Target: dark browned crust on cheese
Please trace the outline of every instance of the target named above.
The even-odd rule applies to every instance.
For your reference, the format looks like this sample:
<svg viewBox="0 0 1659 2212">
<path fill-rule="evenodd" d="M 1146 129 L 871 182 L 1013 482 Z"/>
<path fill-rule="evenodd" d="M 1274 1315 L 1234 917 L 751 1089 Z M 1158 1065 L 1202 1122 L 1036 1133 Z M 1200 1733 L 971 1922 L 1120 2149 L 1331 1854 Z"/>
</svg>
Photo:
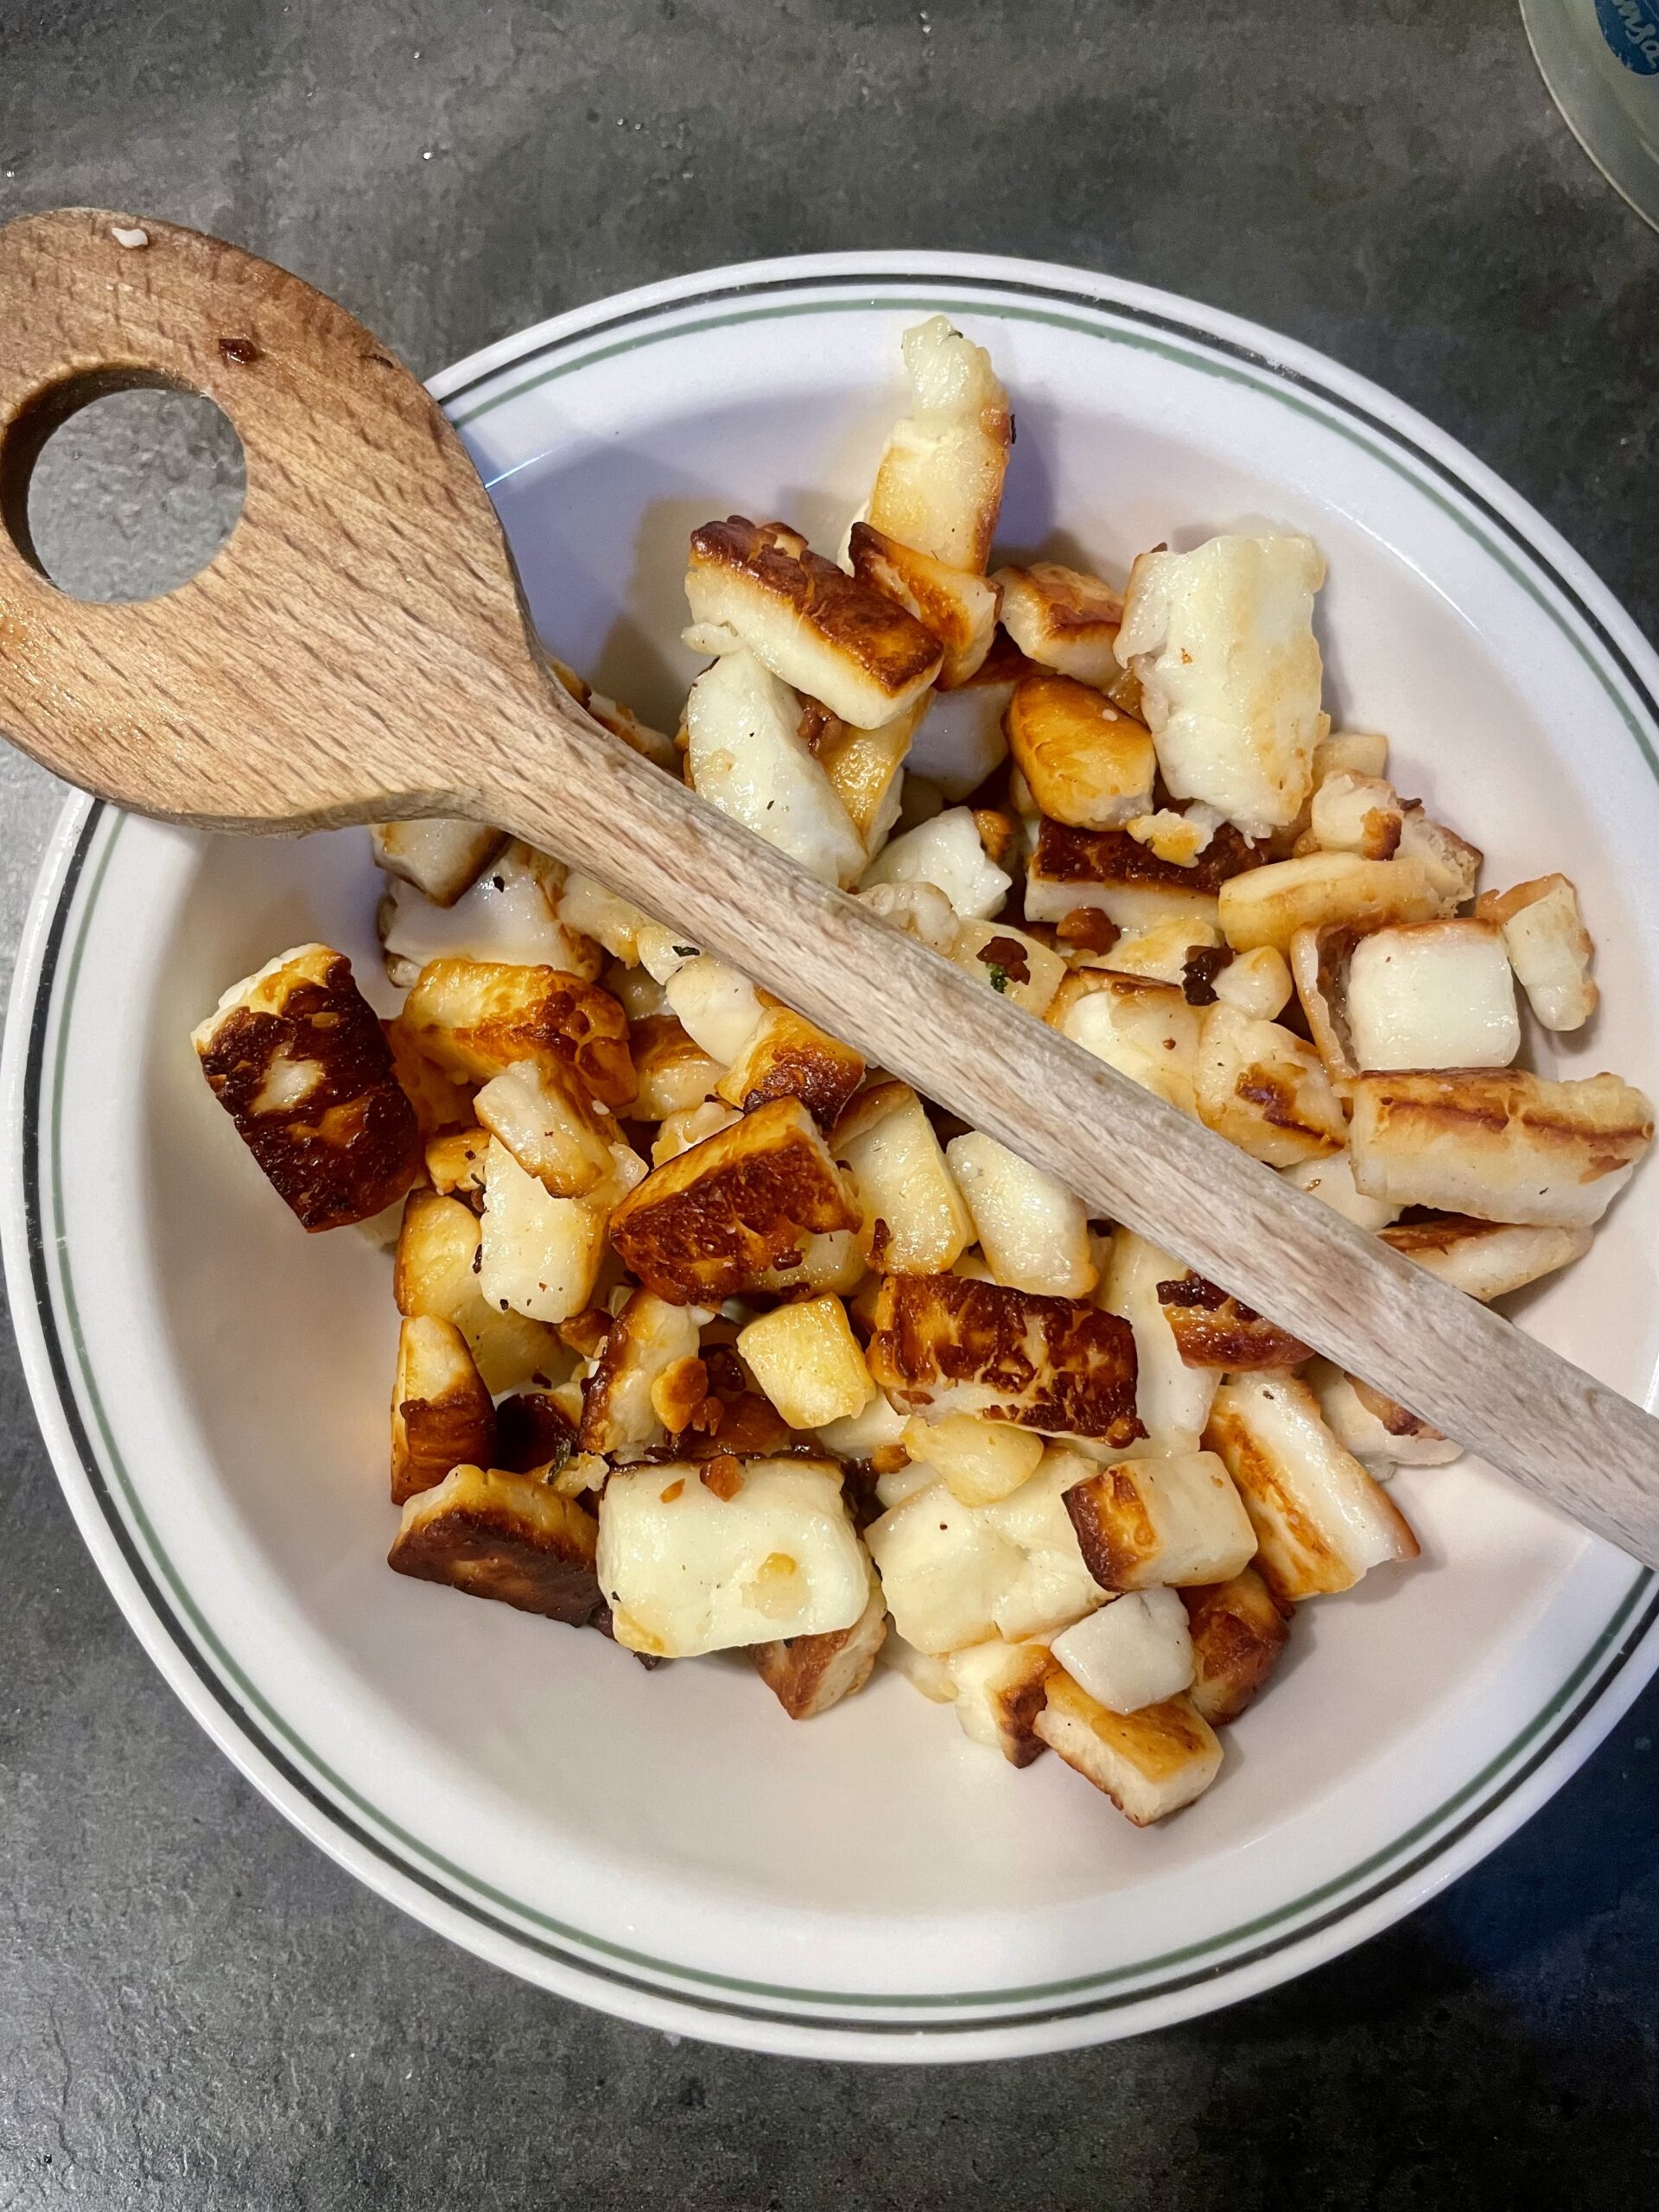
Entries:
<svg viewBox="0 0 1659 2212">
<path fill-rule="evenodd" d="M 1650 1111 L 1636 1115 L 1598 1114 L 1589 1093 L 1599 1086 L 1611 1086 L 1616 1079 L 1603 1077 L 1579 1079 L 1570 1087 L 1587 1109 L 1580 1114 L 1554 1110 L 1551 1102 L 1557 1088 L 1525 1071 L 1512 1069 L 1462 1069 L 1362 1074 L 1355 1086 L 1374 1114 L 1374 1139 L 1388 1132 L 1395 1141 L 1428 1142 L 1437 1137 L 1478 1130 L 1499 1137 L 1521 1130 L 1548 1141 L 1591 1147 L 1578 1179 L 1587 1183 L 1629 1166 L 1651 1141 L 1655 1128 Z M 1640 1095 L 1618 1084 L 1620 1099 Z M 1611 1096 L 1611 1089 L 1601 1089 L 1597 1096 Z"/>
<path fill-rule="evenodd" d="M 975 626 L 968 614 L 969 601 L 959 584 L 953 589 L 950 577 L 966 578 L 967 572 L 951 572 L 947 564 L 914 550 L 861 520 L 852 524 L 847 546 L 855 577 L 862 585 L 902 607 L 948 652 L 961 652 L 973 643 Z M 973 575 L 971 583 L 985 588 L 985 579 Z"/>
<path fill-rule="evenodd" d="M 308 1231 L 320 1231 L 372 1217 L 405 1193 L 423 1173 L 423 1139 L 416 1111 L 397 1077 L 392 1052 L 377 1016 L 356 988 L 348 960 L 335 953 L 320 982 L 298 978 L 287 992 L 280 1013 L 235 1007 L 219 1022 L 200 1059 L 205 1077 L 272 1185 Z M 320 1071 L 317 1081 L 298 1104 L 260 1111 L 257 1101 L 278 1060 L 311 1063 Z"/>
<path fill-rule="evenodd" d="M 1063 1493 L 1063 1500 L 1088 1572 L 1101 1588 L 1116 1592 L 1136 1588 L 1143 1578 L 1140 1570 L 1159 1548 L 1158 1534 L 1130 1465 L 1105 1468 L 1071 1486 Z"/>
<path fill-rule="evenodd" d="M 758 524 L 740 515 L 703 524 L 690 533 L 691 568 L 719 569 L 744 575 L 854 661 L 884 690 L 897 696 L 938 670 L 941 656 L 939 644 L 914 617 L 888 597 L 805 547 L 804 542 L 781 524 Z"/>
<path fill-rule="evenodd" d="M 524 1473 L 563 1462 L 576 1446 L 576 1433 L 569 1419 L 549 1391 L 528 1391 L 506 1398 L 495 1408 L 496 1438 L 493 1453 L 487 1464 L 510 1471 Z"/>
<path fill-rule="evenodd" d="M 888 1632 L 885 1612 L 872 1624 L 868 1612 L 847 1630 L 776 1641 L 749 1647 L 749 1656 L 761 1677 L 792 1719 L 812 1718 L 865 1687 Z"/>
<path fill-rule="evenodd" d="M 1233 1372 L 1296 1367 L 1313 1357 L 1311 1348 L 1199 1275 L 1190 1273 L 1180 1278 L 1160 1282 L 1156 1287 L 1158 1299 L 1185 1365 L 1198 1368 L 1215 1368 Z"/>
<path fill-rule="evenodd" d="M 775 1098 L 798 1098 L 822 1128 L 831 1128 L 863 1082 L 867 1065 L 861 1056 L 786 1007 L 768 1007 L 748 1046 L 720 1083 L 719 1094 L 747 1115 Z"/>
<path fill-rule="evenodd" d="M 1252 849 L 1232 823 L 1224 823 L 1215 832 L 1205 849 L 1190 867 L 1165 861 L 1124 830 L 1081 830 L 1044 817 L 1032 866 L 1035 874 L 1047 880 L 1146 886 L 1213 897 L 1226 880 L 1264 864 L 1266 848 Z"/>
<path fill-rule="evenodd" d="M 1130 1324 L 1083 1301 L 1036 1294 L 951 1275 L 887 1275 L 881 1283 L 868 1355 L 872 1377 L 912 1409 L 925 1406 L 954 1384 L 976 1383 L 998 1395 L 982 1414 L 1050 1433 L 1074 1433 L 1123 1446 L 1146 1433 L 1135 1411 L 1138 1364 Z M 1033 1331 L 1039 1342 L 1038 1359 L 1027 1348 Z"/>
<path fill-rule="evenodd" d="M 1278 1662 L 1287 1643 L 1292 1607 L 1276 1604 L 1263 1578 L 1254 1567 L 1248 1567 L 1224 1584 L 1181 1589 L 1179 1592 L 1187 1613 L 1195 1663 L 1195 1679 L 1189 1694 L 1200 1713 L 1213 1727 L 1235 1720 L 1247 1708 Z"/>
<path fill-rule="evenodd" d="M 410 1497 L 439 1484 L 458 1464 L 489 1464 L 496 1451 L 496 1416 L 490 1395 L 475 1372 L 430 1398 L 412 1397 L 401 1400 L 397 1408 L 390 1487 L 391 1503 L 401 1506 Z"/>
<path fill-rule="evenodd" d="M 601 1600 L 594 1566 L 598 1523 L 581 1508 L 566 1499 L 562 1529 L 556 1533 L 509 1508 L 457 1508 L 407 1534 L 400 1532 L 387 1557 L 395 1572 L 437 1583 L 577 1627 L 591 1623 Z"/>
<path fill-rule="evenodd" d="M 625 1266 L 648 1288 L 671 1302 L 710 1304 L 760 1287 L 771 1270 L 798 1264 L 806 1235 L 855 1227 L 859 1218 L 819 1135 L 798 1099 L 775 1099 L 652 1172 L 617 1207 L 610 1220 L 613 1243 Z"/>
<path fill-rule="evenodd" d="M 1039 593 L 1045 609 L 1045 626 L 1058 640 L 1098 638 L 1103 632 L 1116 634 L 1122 619 L 1123 596 L 1101 578 L 1058 563 L 1036 560 L 1023 568 L 1010 568 L 1002 574 L 1029 580 Z"/>
</svg>

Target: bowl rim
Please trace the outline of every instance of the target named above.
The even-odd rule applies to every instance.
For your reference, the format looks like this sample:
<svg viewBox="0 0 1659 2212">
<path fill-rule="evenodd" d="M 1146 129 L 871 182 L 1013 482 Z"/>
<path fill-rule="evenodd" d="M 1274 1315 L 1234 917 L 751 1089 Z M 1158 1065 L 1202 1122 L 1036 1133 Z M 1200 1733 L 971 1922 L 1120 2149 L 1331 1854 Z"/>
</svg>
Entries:
<svg viewBox="0 0 1659 2212">
<path fill-rule="evenodd" d="M 106 808 L 72 798 L 47 856 L 20 954 L 6 1034 L 3 1143 L 23 1172 L 6 1180 L 3 1232 L 14 1314 L 28 1379 L 60 1482 L 104 1577 L 164 1675 L 221 1748 L 314 1841 L 417 1917 L 507 1967 L 635 2020 L 770 2050 L 887 2059 L 987 2056 L 1060 2048 L 1186 2017 L 1268 1986 L 1344 1949 L 1411 1910 L 1510 1834 L 1589 1754 L 1659 1664 L 1651 1578 L 1637 1578 L 1625 1608 L 1529 1735 L 1555 1723 L 1500 1789 L 1384 1883 L 1267 1948 L 1145 1993 L 958 2020 L 874 2022 L 849 2012 L 817 2018 L 741 2005 L 709 1984 L 795 2004 L 882 2002 L 838 1993 L 766 1987 L 653 1961 L 645 1963 L 683 1980 L 671 1993 L 570 1952 L 537 1959 L 523 1929 L 474 1910 L 385 1847 L 319 1793 L 245 1710 L 232 1706 L 136 1551 L 110 1502 L 66 1371 L 35 1192 L 41 1073 L 60 955 Z M 1310 349 L 1213 309 L 1097 274 L 987 256 L 893 252 L 804 256 L 696 273 L 591 303 L 497 342 L 432 378 L 430 387 L 460 428 L 563 368 L 537 366 L 582 339 L 620 350 L 639 340 L 630 327 L 716 302 L 869 282 L 882 289 L 859 304 L 938 309 L 941 299 L 888 296 L 891 282 L 958 280 L 1039 321 L 1064 321 L 1068 311 L 1131 317 L 1154 347 L 1164 338 L 1230 358 L 1245 375 L 1321 416 L 1332 402 L 1365 425 L 1366 439 L 1405 448 L 1511 541 L 1510 563 L 1537 597 L 1526 567 L 1543 568 L 1652 715 L 1659 660 L 1586 564 L 1493 474 L 1401 403 Z M 1076 1983 L 950 2001 L 1012 2003 L 1078 1991 Z M 1621 714 L 1658 777 L 1649 735 L 1621 700 Z M 757 315 L 788 311 L 775 302 L 751 309 Z M 1513 1745 L 1487 1773 L 1510 1765 Z"/>
</svg>

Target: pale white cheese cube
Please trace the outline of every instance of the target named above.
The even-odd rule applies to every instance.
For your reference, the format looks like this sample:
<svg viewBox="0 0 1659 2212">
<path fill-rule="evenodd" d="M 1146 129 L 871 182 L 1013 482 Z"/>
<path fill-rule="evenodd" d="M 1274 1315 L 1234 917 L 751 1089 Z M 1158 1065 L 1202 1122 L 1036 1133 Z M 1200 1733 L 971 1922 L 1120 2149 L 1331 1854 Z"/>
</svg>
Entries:
<svg viewBox="0 0 1659 2212">
<path fill-rule="evenodd" d="M 1510 961 L 1500 930 L 1478 919 L 1454 918 L 1387 928 L 1361 938 L 1350 958 L 1345 1011 L 1357 1065 L 1364 1071 L 1507 1066 L 1519 1051 L 1521 1034 Z"/>
<path fill-rule="evenodd" d="M 867 868 L 861 880 L 863 887 L 888 882 L 922 881 L 932 883 L 946 895 L 959 918 L 988 918 L 1000 911 L 1012 886 L 1012 878 L 985 854 L 972 810 L 959 805 L 936 815 L 891 840 Z"/>
<path fill-rule="evenodd" d="M 935 1480 L 886 1512 L 865 1531 L 865 1540 L 881 1580 L 884 1594 L 899 1636 L 919 1651 L 938 1655 L 985 1640 L 997 1630 L 997 1605 L 1021 1574 L 1024 1560 L 1020 1546 L 995 1526 L 987 1511 L 960 1503 L 943 1481 Z"/>
<path fill-rule="evenodd" d="M 1081 1299 L 1093 1290 L 1097 1278 L 1089 1246 L 1087 1207 L 1058 1179 L 1028 1164 L 989 1135 L 970 1130 L 945 1147 L 945 1160 L 972 1216 L 980 1244 L 995 1281 L 1007 1287 L 1041 1294 Z"/>
<path fill-rule="evenodd" d="M 1065 1631 L 1051 1644 L 1052 1656 L 1085 1694 L 1110 1712 L 1132 1713 L 1173 1697 L 1189 1688 L 1194 1677 L 1194 1659 L 1186 1611 L 1173 1589 L 1154 1588 L 1124 1594 Z"/>
<path fill-rule="evenodd" d="M 838 1471 L 810 1461 L 785 1459 L 746 1460 L 737 1478 L 715 1479 L 709 1466 L 677 1463 L 613 1471 L 600 1502 L 596 1571 L 619 1643 L 653 1656 L 679 1656 L 849 1629 L 862 1615 L 871 1596 L 863 1554 L 843 1503 Z"/>
<path fill-rule="evenodd" d="M 747 651 L 726 652 L 696 681 L 687 699 L 684 718 L 688 740 L 687 761 L 692 784 L 699 794 L 830 885 L 851 883 L 864 864 L 864 847 L 828 775 L 798 732 L 802 711 L 798 696 Z"/>
</svg>

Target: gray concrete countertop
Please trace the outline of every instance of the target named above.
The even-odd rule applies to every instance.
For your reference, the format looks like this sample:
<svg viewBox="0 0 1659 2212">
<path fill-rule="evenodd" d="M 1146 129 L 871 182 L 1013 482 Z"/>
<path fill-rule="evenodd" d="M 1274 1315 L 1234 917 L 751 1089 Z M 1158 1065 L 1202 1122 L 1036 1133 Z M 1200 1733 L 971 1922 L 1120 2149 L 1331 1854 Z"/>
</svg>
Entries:
<svg viewBox="0 0 1659 2212">
<path fill-rule="evenodd" d="M 1465 441 L 1557 523 L 1649 630 L 1659 633 L 1659 242 L 1599 181 L 1535 75 L 1513 0 L 1375 0 L 1368 8 L 1125 0 L 535 0 L 0 1 L 0 218 L 68 201 L 134 207 L 216 230 L 289 264 L 357 309 L 423 372 L 557 308 L 683 269 L 792 249 L 902 245 L 988 248 L 1103 267 L 1255 316 L 1376 377 Z M 1141 2042 L 1001 2068 L 912 2072 L 758 2060 L 622 2026 L 524 1988 L 433 1937 L 336 1871 L 245 1786 L 175 1702 L 118 1618 L 74 1534 L 35 1430 L 9 1332 L 0 1333 L 0 2208 L 298 2208 L 673 2204 L 683 2212 L 952 2208 L 1509 2207 L 1524 2193 L 1590 2209 L 1653 2202 L 1659 2186 L 1659 1695 L 1651 1690 L 1588 1767 L 1510 1845 L 1426 1910 L 1343 1961 L 1236 2010 Z M 45 779 L 0 753 L 0 963 L 7 967 L 57 797 Z M 130 449 L 63 524 L 115 572 L 153 558 Z"/>
</svg>

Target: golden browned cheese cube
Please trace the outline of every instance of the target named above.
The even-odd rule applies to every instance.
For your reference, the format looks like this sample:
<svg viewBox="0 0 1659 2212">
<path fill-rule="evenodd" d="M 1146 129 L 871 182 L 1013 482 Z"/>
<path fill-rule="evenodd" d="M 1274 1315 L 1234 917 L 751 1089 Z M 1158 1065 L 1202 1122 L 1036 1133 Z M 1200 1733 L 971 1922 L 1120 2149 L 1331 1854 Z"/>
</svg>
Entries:
<svg viewBox="0 0 1659 2212">
<path fill-rule="evenodd" d="M 1096 1438 L 1122 1448 L 1145 1433 L 1135 1411 L 1137 1366 L 1134 1332 L 1128 1323 L 1083 1300 L 1036 1294 L 944 1274 L 885 1276 L 877 1301 L 868 1358 L 872 1377 L 900 1408 L 976 1414 L 1048 1433 Z"/>
<path fill-rule="evenodd" d="M 1016 645 L 1038 664 L 1105 690 L 1122 683 L 1126 672 L 1120 665 L 1115 650 L 1123 611 L 1123 598 L 1101 578 L 1058 563 L 1035 562 L 1024 568 L 1008 567 L 998 572 L 995 580 L 1001 586 L 1003 626 Z"/>
<path fill-rule="evenodd" d="M 1313 1356 L 1309 1347 L 1199 1275 L 1190 1271 L 1180 1277 L 1157 1283 L 1157 1298 L 1185 1365 L 1238 1371 L 1297 1367 Z"/>
<path fill-rule="evenodd" d="M 906 608 L 941 645 L 944 657 L 938 681 L 940 690 L 957 688 L 971 679 L 984 662 L 996 629 L 1000 595 L 997 586 L 982 575 L 949 565 L 898 541 L 864 522 L 855 522 L 850 530 L 848 550 L 855 578 Z"/>
<path fill-rule="evenodd" d="M 634 1119 L 659 1122 L 669 1115 L 694 1109 L 713 1094 L 722 1072 L 721 1065 L 694 1041 L 673 1014 L 658 1013 L 632 1020 L 630 1025 L 631 1047 L 639 1087 L 631 1111 Z"/>
<path fill-rule="evenodd" d="M 493 1394 L 533 1381 L 544 1387 L 569 1365 L 564 1348 L 552 1328 L 518 1312 L 490 1304 L 480 1287 L 480 1223 L 463 1200 L 429 1190 L 412 1192 L 405 1205 L 394 1266 L 393 1295 L 399 1312 L 407 1317 L 432 1313 L 456 1326 L 466 1340 L 486 1388 Z"/>
<path fill-rule="evenodd" d="M 626 1014 L 611 995 L 563 969 L 450 958 L 428 963 L 410 991 L 400 1020 L 417 1047 L 457 1082 L 483 1084 L 522 1059 L 549 1066 L 553 1072 L 573 1068 L 594 1098 L 616 1109 L 632 1104 L 636 1090 Z"/>
<path fill-rule="evenodd" d="M 1580 1258 L 1590 1248 L 1593 1232 L 1589 1229 L 1504 1224 L 1462 1214 L 1443 1213 L 1383 1227 L 1381 1240 L 1432 1274 L 1483 1301 L 1509 1294 Z"/>
<path fill-rule="evenodd" d="M 1115 1713 L 1090 1698 L 1070 1677 L 1058 1669 L 1047 1680 L 1046 1704 L 1033 1722 L 1035 1732 L 1068 1764 L 1106 1794 L 1133 1824 L 1145 1827 L 1191 1802 L 1217 1777 L 1224 1754 L 1212 1729 L 1186 1694 L 1125 1714 Z"/>
<path fill-rule="evenodd" d="M 656 1168 L 622 1200 L 610 1218 L 611 1239 L 624 1265 L 648 1288 L 671 1303 L 714 1305 L 753 1287 L 772 1269 L 796 1263 L 807 1235 L 855 1227 L 859 1218 L 827 1147 L 804 1105 L 791 1098 L 774 1100 Z"/>
<path fill-rule="evenodd" d="M 474 1119 L 469 1088 L 455 1082 L 416 1047 L 399 1020 L 394 1019 L 380 1023 L 391 1055 L 395 1073 L 415 1111 L 422 1135 L 426 1140 L 471 1124 Z"/>
<path fill-rule="evenodd" d="M 308 1230 L 317 1231 L 368 1219 L 404 1195 L 422 1172 L 422 1139 L 416 1112 L 400 1084 L 380 1022 L 355 985 L 349 961 L 330 947 L 315 944 L 289 951 L 225 995 L 214 1014 L 197 1027 L 193 1039 L 207 1082 L 272 1185 Z"/>
<path fill-rule="evenodd" d="M 434 1190 L 442 1195 L 458 1197 L 475 1209 L 482 1205 L 490 1133 L 474 1125 L 447 1131 L 430 1139 L 425 1148 L 425 1168 Z"/>
<path fill-rule="evenodd" d="M 862 1083 L 866 1065 L 863 1057 L 782 1004 L 767 1005 L 747 1046 L 715 1084 L 716 1096 L 747 1114 L 773 1098 L 799 1098 L 822 1128 L 831 1128 Z"/>
<path fill-rule="evenodd" d="M 1152 737 L 1141 724 L 1120 712 L 1101 692 L 1068 677 L 1038 671 L 1015 683 L 1003 722 L 1011 753 L 1042 815 L 1064 824 L 1090 831 L 1122 827 L 1151 806 L 1157 763 Z"/>
<path fill-rule="evenodd" d="M 692 532 L 686 588 L 694 625 L 717 626 L 749 650 L 780 680 L 820 701 L 839 719 L 859 728 L 875 728 L 902 714 L 932 682 L 942 664 L 941 646 L 904 607 L 813 552 L 787 527 L 736 516 L 703 524 Z"/>
<path fill-rule="evenodd" d="M 459 1328 L 435 1315 L 404 1317 L 401 1324 L 391 1414 L 391 1497 L 396 1505 L 442 1481 L 455 1465 L 468 1462 L 488 1464 L 495 1455 L 496 1426 L 493 1405 Z"/>
<path fill-rule="evenodd" d="M 441 1484 L 409 1499 L 387 1561 L 397 1571 L 575 1626 L 592 1622 L 601 1604 L 595 1568 L 599 1524 L 583 1508 L 531 1476 L 465 1465 L 457 1466 Z"/>
<path fill-rule="evenodd" d="M 1190 1697 L 1203 1718 L 1214 1727 L 1235 1720 L 1246 1709 L 1277 1663 L 1288 1641 L 1290 1608 L 1277 1605 L 1262 1576 L 1252 1567 L 1221 1584 L 1179 1591 L 1187 1614 L 1196 1671 Z"/>
<path fill-rule="evenodd" d="M 843 1630 L 803 1636 L 748 1647 L 751 1658 L 761 1677 L 792 1719 L 813 1718 L 866 1686 L 887 1635 L 887 1614 L 880 1586 L 873 1575 L 870 1602 L 856 1624 Z"/>
</svg>

